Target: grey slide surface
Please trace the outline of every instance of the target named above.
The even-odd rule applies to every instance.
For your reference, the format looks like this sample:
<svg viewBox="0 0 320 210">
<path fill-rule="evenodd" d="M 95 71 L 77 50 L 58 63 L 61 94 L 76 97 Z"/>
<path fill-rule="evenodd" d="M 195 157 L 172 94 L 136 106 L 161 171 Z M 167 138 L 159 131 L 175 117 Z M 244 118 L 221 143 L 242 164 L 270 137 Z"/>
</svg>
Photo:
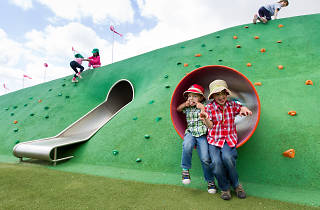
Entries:
<svg viewBox="0 0 320 210">
<path fill-rule="evenodd" d="M 61 160 L 72 158 L 74 156 L 65 157 L 57 159 L 57 155 L 58 149 L 64 147 L 86 141 L 88 140 L 103 126 L 128 104 L 134 99 L 134 90 L 132 84 L 127 80 L 123 79 L 116 82 L 110 89 L 106 98 L 106 100 L 69 126 L 57 135 L 52 137 L 24 142 L 17 144 L 13 149 L 13 154 L 17 157 L 22 159 L 24 157 L 49 161 L 54 162 Z"/>
</svg>

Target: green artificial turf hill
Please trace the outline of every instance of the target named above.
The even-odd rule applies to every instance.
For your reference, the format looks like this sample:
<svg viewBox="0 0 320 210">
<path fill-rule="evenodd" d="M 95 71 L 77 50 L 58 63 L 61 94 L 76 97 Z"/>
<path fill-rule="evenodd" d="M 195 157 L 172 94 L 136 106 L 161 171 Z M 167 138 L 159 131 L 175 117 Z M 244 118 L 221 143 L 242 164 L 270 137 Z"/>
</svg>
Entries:
<svg viewBox="0 0 320 210">
<path fill-rule="evenodd" d="M 93 136 L 88 142 L 76 146 L 72 149 L 75 157 L 68 161 L 57 165 L 54 169 L 153 183 L 180 185 L 180 174 L 181 140 L 173 127 L 170 117 L 170 100 L 175 87 L 186 74 L 199 67 L 209 65 L 224 65 L 240 71 L 253 83 L 261 81 L 262 86 L 256 86 L 261 102 L 261 115 L 258 127 L 249 141 L 239 149 L 238 168 L 240 179 L 249 195 L 319 206 L 320 202 L 320 164 L 319 159 L 320 145 L 319 136 L 320 112 L 316 110 L 320 101 L 319 94 L 320 38 L 319 32 L 320 14 L 315 14 L 271 21 L 267 24 L 248 24 L 234 27 L 220 31 L 195 39 L 160 49 L 93 70 L 85 71 L 78 84 L 72 84 L 70 76 L 8 94 L 0 97 L 0 162 L 13 162 L 18 160 L 12 154 L 12 149 L 16 143 L 53 136 L 57 134 L 103 101 L 112 85 L 120 79 L 128 79 L 134 85 L 134 100 Z M 188 187 L 205 189 L 207 184 L 203 181 L 199 158 L 194 152 L 192 174 L 192 184 Z M 282 153 L 291 148 L 296 150 L 296 157 L 291 159 L 284 157 Z M 287 114 L 290 110 L 298 112 L 294 117 Z M 305 80 L 312 80 L 314 85 L 305 85 Z M 113 155 L 113 150 L 119 150 L 119 155 Z M 144 138 L 145 134 L 150 135 L 149 139 Z M 279 64 L 283 66 L 282 70 L 278 69 Z M 143 161 L 136 162 L 137 157 Z M 247 63 L 253 65 L 248 68 Z M 260 52 L 263 47 L 266 51 Z"/>
</svg>

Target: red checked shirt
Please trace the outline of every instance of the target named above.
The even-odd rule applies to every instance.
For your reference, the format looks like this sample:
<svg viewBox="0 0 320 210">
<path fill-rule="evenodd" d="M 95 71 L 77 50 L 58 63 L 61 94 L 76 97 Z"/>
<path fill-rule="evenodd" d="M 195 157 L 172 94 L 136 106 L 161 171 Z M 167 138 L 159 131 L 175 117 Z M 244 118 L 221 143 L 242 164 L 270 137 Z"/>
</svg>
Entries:
<svg viewBox="0 0 320 210">
<path fill-rule="evenodd" d="M 242 106 L 234 101 L 227 101 L 224 107 L 220 105 L 217 102 L 213 101 L 207 105 L 206 104 L 205 110 L 208 114 L 209 119 L 213 122 L 213 128 L 211 129 L 208 128 L 208 132 L 207 139 L 209 144 L 217 146 L 222 148 L 225 142 L 226 141 L 230 147 L 235 147 L 237 143 L 237 135 L 235 121 L 235 116 L 238 115 Z"/>
</svg>

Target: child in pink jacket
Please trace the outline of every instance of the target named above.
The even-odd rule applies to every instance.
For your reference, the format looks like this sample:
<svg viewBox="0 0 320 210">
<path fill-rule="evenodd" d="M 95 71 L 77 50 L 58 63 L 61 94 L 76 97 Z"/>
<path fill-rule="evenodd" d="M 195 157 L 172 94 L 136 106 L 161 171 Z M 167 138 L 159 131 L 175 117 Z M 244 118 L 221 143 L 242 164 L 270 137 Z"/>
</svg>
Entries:
<svg viewBox="0 0 320 210">
<path fill-rule="evenodd" d="M 99 49 L 95 48 L 92 50 L 93 56 L 92 56 L 87 59 L 90 59 L 88 66 L 89 68 L 87 69 L 90 69 L 92 65 L 93 68 L 97 68 L 102 66 L 101 65 L 99 53 Z"/>
</svg>

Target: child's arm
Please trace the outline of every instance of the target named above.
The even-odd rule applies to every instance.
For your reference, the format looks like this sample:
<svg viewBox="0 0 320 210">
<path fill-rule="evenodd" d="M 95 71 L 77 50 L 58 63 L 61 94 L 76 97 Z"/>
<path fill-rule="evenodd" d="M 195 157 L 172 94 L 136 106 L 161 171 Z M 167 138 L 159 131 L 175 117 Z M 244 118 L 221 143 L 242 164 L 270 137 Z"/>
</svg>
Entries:
<svg viewBox="0 0 320 210">
<path fill-rule="evenodd" d="M 277 19 L 277 14 L 278 16 L 279 9 L 276 9 L 274 15 L 274 19 Z"/>
<path fill-rule="evenodd" d="M 187 99 L 187 101 L 181 104 L 177 107 L 177 111 L 180 112 L 182 112 L 185 107 L 189 107 L 190 105 L 189 101 Z"/>
<path fill-rule="evenodd" d="M 240 113 L 238 113 L 242 116 L 252 115 L 252 111 L 248 109 L 248 108 L 243 106 L 242 108 L 241 106 Z"/>
<path fill-rule="evenodd" d="M 203 109 L 200 113 L 199 118 L 200 116 L 200 118 L 206 126 L 208 129 L 212 129 L 213 128 L 213 124 L 211 120 L 210 120 L 208 115 Z"/>
</svg>

